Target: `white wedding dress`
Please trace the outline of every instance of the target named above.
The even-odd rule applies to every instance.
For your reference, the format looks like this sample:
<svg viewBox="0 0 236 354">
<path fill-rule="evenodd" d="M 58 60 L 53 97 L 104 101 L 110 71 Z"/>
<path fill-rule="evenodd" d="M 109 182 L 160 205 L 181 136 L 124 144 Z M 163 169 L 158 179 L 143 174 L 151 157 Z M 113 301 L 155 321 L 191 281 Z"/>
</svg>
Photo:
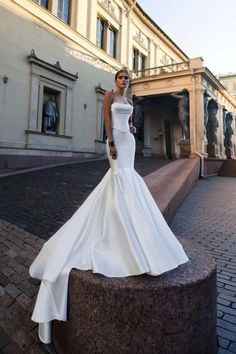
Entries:
<svg viewBox="0 0 236 354">
<path fill-rule="evenodd" d="M 111 159 L 107 144 L 107 153 L 111 167 L 99 184 L 75 213 L 45 244 L 30 268 L 31 277 L 42 279 L 32 318 L 33 321 L 40 323 L 39 336 L 44 343 L 50 342 L 50 321 L 56 319 L 65 321 L 67 317 L 67 297 L 69 272 L 73 268 L 84 270 L 90 270 L 95 273 L 99 273 L 109 277 L 124 277 L 146 273 L 155 276 L 168 271 L 189 260 L 181 245 L 170 229 L 157 206 L 142 178 L 134 169 L 135 140 L 129 129 L 128 121 L 133 109 L 131 105 L 118 102 L 114 102 L 111 107 L 112 117 L 113 135 L 118 154 L 116 160 Z"/>
</svg>

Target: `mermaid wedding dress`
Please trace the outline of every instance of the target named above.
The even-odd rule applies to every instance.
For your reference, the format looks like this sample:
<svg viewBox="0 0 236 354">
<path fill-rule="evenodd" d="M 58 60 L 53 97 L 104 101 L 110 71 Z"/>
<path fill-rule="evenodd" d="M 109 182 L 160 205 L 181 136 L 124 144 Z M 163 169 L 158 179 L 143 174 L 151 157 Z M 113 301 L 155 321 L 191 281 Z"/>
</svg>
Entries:
<svg viewBox="0 0 236 354">
<path fill-rule="evenodd" d="M 95 273 L 99 273 L 109 277 L 124 277 L 146 273 L 155 276 L 168 271 L 189 260 L 181 245 L 170 229 L 157 206 L 143 180 L 134 169 L 135 140 L 129 129 L 128 121 L 133 109 L 131 105 L 118 102 L 114 102 L 111 107 L 112 117 L 113 135 L 118 154 L 116 161 L 109 156 L 109 148 L 107 143 L 107 153 L 111 167 L 102 180 L 82 205 L 68 221 L 46 242 L 30 268 L 30 275 L 35 278 L 41 279 L 41 284 L 33 313 L 32 320 L 39 323 L 39 338 L 45 343 L 49 343 L 51 339 L 50 328 L 50 321 L 56 319 L 65 321 L 67 314 L 67 297 L 69 272 L 73 268 L 84 270 L 90 270 Z"/>
</svg>

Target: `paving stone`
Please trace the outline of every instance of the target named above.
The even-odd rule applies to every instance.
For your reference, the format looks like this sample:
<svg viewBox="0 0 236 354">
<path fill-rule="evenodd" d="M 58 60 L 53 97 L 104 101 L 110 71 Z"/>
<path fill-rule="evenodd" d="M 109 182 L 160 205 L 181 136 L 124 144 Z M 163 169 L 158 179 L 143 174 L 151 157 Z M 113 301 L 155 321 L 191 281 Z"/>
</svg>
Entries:
<svg viewBox="0 0 236 354">
<path fill-rule="evenodd" d="M 30 305 L 31 305 L 33 301 L 30 297 L 25 294 L 23 294 L 19 295 L 16 299 L 16 300 L 20 305 L 26 309 L 28 309 Z"/>
<path fill-rule="evenodd" d="M 4 331 L 9 335 L 20 328 L 20 320 L 25 319 L 20 335 L 32 337 L 23 348 L 17 344 L 18 336 L 14 338 L 15 342 L 8 344 L 4 349 L 10 348 L 7 353 L 19 353 L 27 351 L 27 353 L 44 353 L 48 349 L 38 342 L 36 324 L 32 322 L 30 318 L 38 288 L 38 282 L 32 282 L 28 273 L 28 269 L 43 244 L 76 210 L 101 179 L 108 169 L 107 161 L 72 165 L 13 176 L 1 179 L 0 192 L 0 265 L 13 269 L 17 273 L 3 279 L 12 283 L 3 284 L 8 290 L 4 296 L 0 298 L 0 305 L 6 311 L 3 327 Z M 218 273 L 218 308 L 217 317 L 222 322 L 218 322 L 220 354 L 228 354 L 233 352 L 235 340 L 230 337 L 234 332 L 230 330 L 230 323 L 235 326 L 236 322 L 235 310 L 236 296 L 235 290 L 236 268 L 235 246 L 236 222 L 235 214 L 236 206 L 236 198 L 231 197 L 236 194 L 235 179 L 222 177 L 213 177 L 200 180 L 175 215 L 170 226 L 176 235 L 188 237 L 204 246 L 216 258 Z M 158 167 L 155 159 L 138 159 L 136 167 L 142 175 L 152 172 Z M 11 323 L 13 319 L 15 315 L 15 323 Z M 46 195 L 41 192 L 51 192 Z M 48 182 L 54 180 L 53 184 Z"/>
<path fill-rule="evenodd" d="M 10 282 L 8 277 L 7 277 L 1 273 L 0 274 L 0 285 L 4 287 L 5 286 Z"/>
<path fill-rule="evenodd" d="M 12 297 L 5 292 L 4 294 L 0 296 L 0 307 L 7 307 L 15 300 Z"/>
<path fill-rule="evenodd" d="M 236 338 L 236 325 L 232 324 L 232 323 L 221 319 L 217 319 L 217 325 L 222 328 L 229 330 L 235 333 L 235 340 Z"/>
<path fill-rule="evenodd" d="M 19 290 L 15 285 L 10 283 L 11 284 L 9 284 L 5 287 L 5 291 L 12 297 L 15 298 L 23 292 Z"/>
<path fill-rule="evenodd" d="M 223 299 L 219 297 L 218 296 L 217 303 L 219 304 L 227 306 L 230 306 L 231 302 Z"/>
<path fill-rule="evenodd" d="M 6 277 L 10 277 L 11 275 L 15 274 L 15 271 L 11 268 L 6 266 L 2 271 L 2 274 L 6 276 Z"/>
<path fill-rule="evenodd" d="M 234 353 L 236 353 L 236 343 L 231 343 L 229 347 L 230 348 L 228 349 Z"/>
<path fill-rule="evenodd" d="M 19 348 L 19 347 L 15 342 L 11 341 L 7 346 L 2 349 L 1 353 L 4 354 L 25 354 L 27 353 Z"/>
<path fill-rule="evenodd" d="M 12 283 L 16 285 L 18 285 L 24 281 L 25 281 L 25 280 L 28 276 L 28 271 L 23 271 L 25 272 L 15 274 L 8 279 L 12 282 L 10 283 Z"/>
<path fill-rule="evenodd" d="M 224 314 L 223 319 L 224 320 L 225 320 L 234 324 L 236 324 L 236 316 L 233 316 L 228 314 Z"/>
<path fill-rule="evenodd" d="M 218 339 L 219 347 L 224 348 L 225 348 L 225 349 L 229 347 L 230 341 L 226 339 L 219 336 L 218 335 Z"/>
<path fill-rule="evenodd" d="M 236 354 L 234 353 L 233 352 L 226 349 L 219 348 L 217 354 Z"/>
<path fill-rule="evenodd" d="M 218 335 L 233 342 L 235 341 L 236 337 L 235 332 L 230 331 L 220 327 L 217 327 L 217 331 Z"/>
<path fill-rule="evenodd" d="M 11 342 L 11 338 L 0 328 L 0 350 L 1 350 L 5 347 Z"/>
<path fill-rule="evenodd" d="M 218 291 L 217 308 L 218 325 L 219 343 L 224 343 L 220 349 L 219 353 L 224 354 L 231 353 L 230 349 L 226 346 L 236 342 L 235 332 L 236 314 L 236 310 L 235 306 L 236 300 L 236 284 L 235 280 L 236 276 L 235 249 L 236 220 L 235 216 L 236 204 L 236 199 L 231 197 L 236 194 L 236 187 L 235 178 L 226 178 L 214 177 L 207 180 L 200 180 L 197 185 L 186 199 L 175 215 L 170 225 L 174 233 L 181 236 L 187 235 L 195 241 L 206 247 L 216 260 L 218 273 L 217 280 Z M 188 230 L 186 233 L 186 226 Z"/>
<path fill-rule="evenodd" d="M 16 256 L 18 257 L 15 257 L 14 262 L 15 260 L 16 264 L 23 264 L 26 260 L 26 258 L 20 256 Z"/>
<path fill-rule="evenodd" d="M 21 290 L 30 297 L 31 297 L 37 293 L 38 291 L 38 287 L 34 286 L 32 283 L 31 284 L 27 278 L 26 280 L 25 280 L 19 284 L 19 289 Z"/>
</svg>

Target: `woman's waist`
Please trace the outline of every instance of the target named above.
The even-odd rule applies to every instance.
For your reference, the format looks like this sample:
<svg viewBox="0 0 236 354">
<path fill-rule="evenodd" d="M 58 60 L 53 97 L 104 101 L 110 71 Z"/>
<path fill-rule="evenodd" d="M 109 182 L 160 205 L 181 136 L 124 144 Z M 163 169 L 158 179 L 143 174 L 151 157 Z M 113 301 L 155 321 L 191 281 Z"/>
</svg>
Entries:
<svg viewBox="0 0 236 354">
<path fill-rule="evenodd" d="M 129 126 L 125 127 L 120 127 L 114 126 L 113 125 L 112 130 L 117 131 L 123 133 L 129 133 L 130 131 Z"/>
</svg>

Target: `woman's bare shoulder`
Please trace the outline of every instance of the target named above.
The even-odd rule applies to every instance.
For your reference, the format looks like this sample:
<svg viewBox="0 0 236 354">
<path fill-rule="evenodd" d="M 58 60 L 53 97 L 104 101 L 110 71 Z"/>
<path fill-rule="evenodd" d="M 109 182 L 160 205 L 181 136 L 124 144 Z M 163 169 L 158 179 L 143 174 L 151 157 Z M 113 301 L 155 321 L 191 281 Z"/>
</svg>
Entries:
<svg viewBox="0 0 236 354">
<path fill-rule="evenodd" d="M 104 101 L 108 102 L 112 102 L 113 98 L 113 91 L 106 91 L 104 97 Z"/>
</svg>

